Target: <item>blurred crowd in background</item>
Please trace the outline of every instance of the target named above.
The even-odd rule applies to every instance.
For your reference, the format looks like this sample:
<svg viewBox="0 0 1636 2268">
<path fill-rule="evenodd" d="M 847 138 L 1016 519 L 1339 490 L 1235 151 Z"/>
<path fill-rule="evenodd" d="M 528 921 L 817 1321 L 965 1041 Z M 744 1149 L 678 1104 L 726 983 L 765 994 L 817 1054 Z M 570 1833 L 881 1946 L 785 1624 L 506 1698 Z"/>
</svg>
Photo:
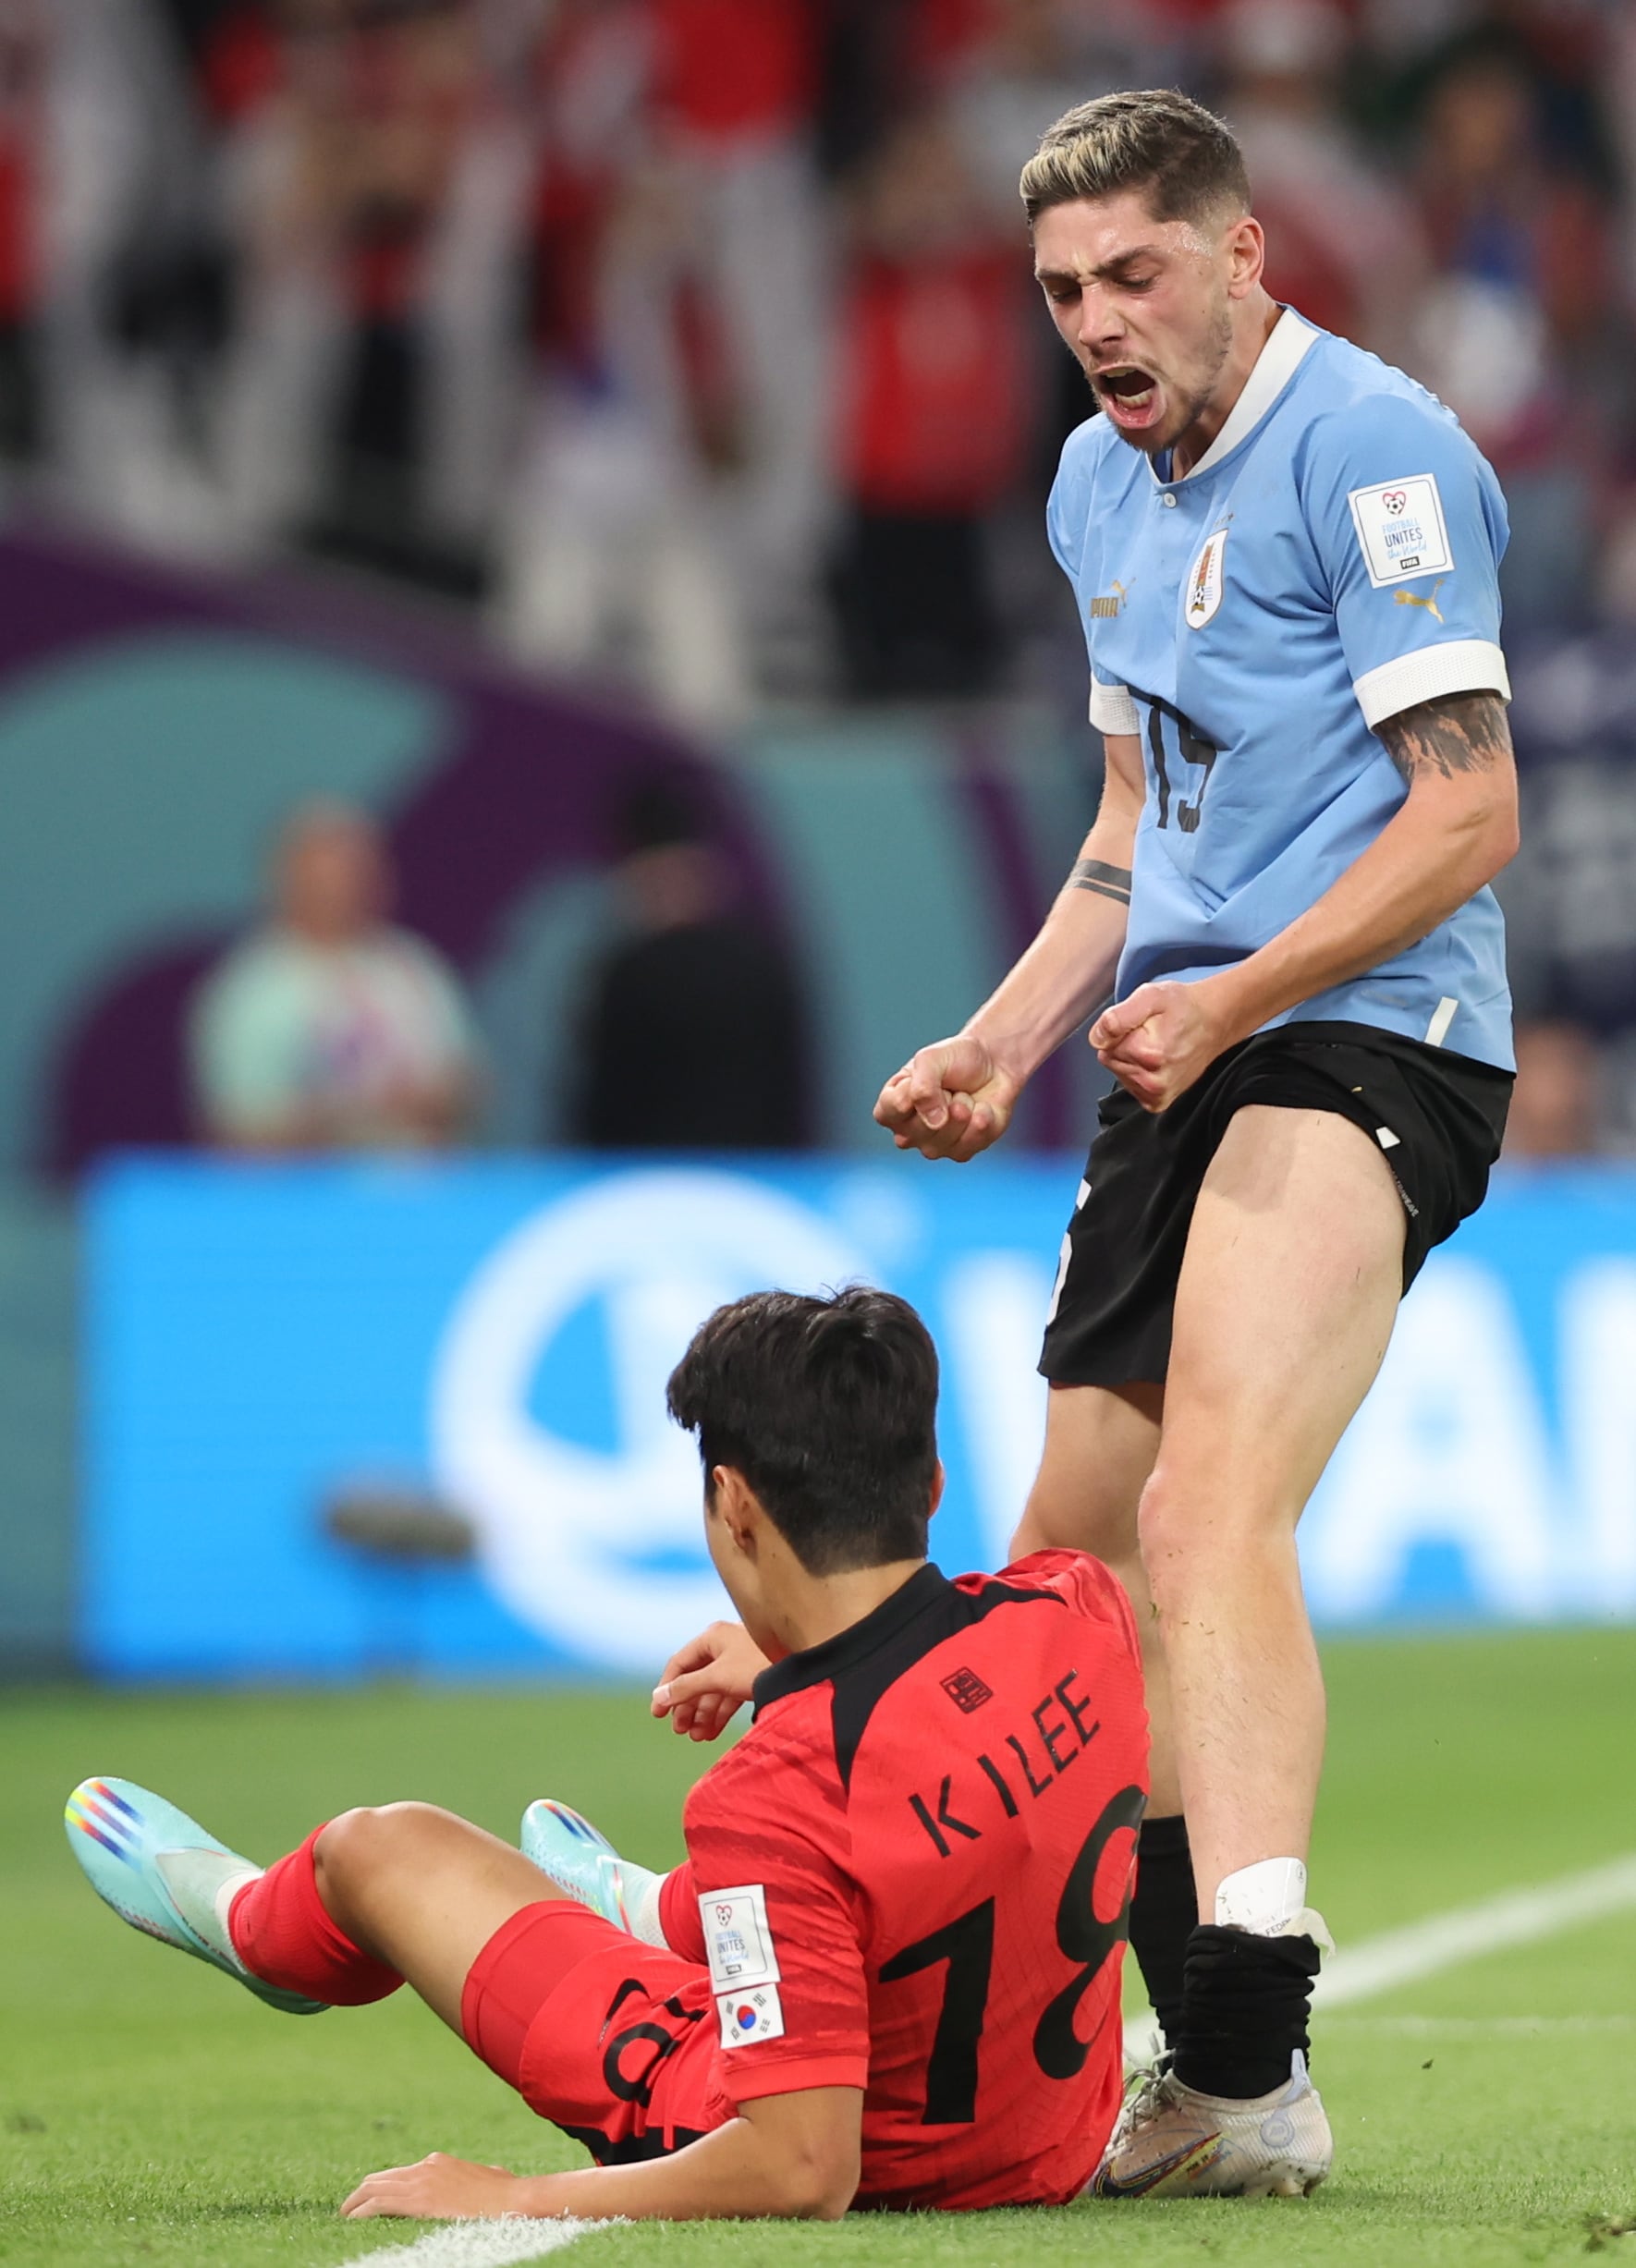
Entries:
<svg viewBox="0 0 1636 2268">
<path fill-rule="evenodd" d="M 1636 613 L 1636 238 L 1624 206 L 1636 167 L 1636 12 L 1618 0 L 0 0 L 0 448 L 64 505 L 135 540 L 209 559 L 313 549 L 468 596 L 514 653 L 555 669 L 634 678 L 670 713 L 721 726 L 777 694 L 959 695 L 1033 687 L 1060 663 L 1060 606 L 1036 526 L 1061 434 L 1086 411 L 1083 387 L 1032 300 L 1015 177 L 1043 128 L 1072 103 L 1117 86 L 1178 82 L 1222 107 L 1244 140 L 1280 297 L 1418 374 L 1457 408 L 1506 482 L 1516 534 L 1507 591 L 1513 628 Z"/>
<path fill-rule="evenodd" d="M 775 702 L 1034 698 L 1082 715 L 1083 662 L 1068 595 L 1040 537 L 1040 509 L 1063 435 L 1090 406 L 1033 299 L 1015 177 L 1044 127 L 1072 104 L 1114 87 L 1176 82 L 1222 108 L 1242 138 L 1270 242 L 1274 292 L 1422 378 L 1454 407 L 1502 475 L 1513 518 L 1506 591 L 1511 638 L 1636 621 L 1636 14 L 1627 0 L 0 0 L 0 449 L 17 498 L 173 558 L 230 566 L 316 555 L 442 594 L 524 666 L 631 695 L 709 740 Z M 1600 1006 L 1542 977 L 1522 1004 L 1551 1034 L 1557 1115 L 1529 1144 L 1570 1152 L 1604 1140 L 1597 1081 L 1636 1098 L 1636 1080 L 1590 1042 L 1636 1030 L 1636 986 Z M 457 1004 L 397 957 L 354 996 L 417 995 L 442 1050 L 406 1109 L 419 1138 L 454 1139 L 480 1108 Z M 748 983 L 680 821 L 631 848 L 632 875 L 718 931 L 699 981 Z M 334 814 L 282 869 L 286 896 L 341 879 L 372 903 L 368 851 Z M 219 1130 L 247 1123 L 225 994 L 197 1024 L 206 1120 Z M 263 945 L 232 995 L 247 1025 L 300 992 L 299 969 Z M 1559 769 L 1554 824 L 1605 833 L 1607 800 Z M 1636 909 L 1606 909 L 1581 960 L 1636 956 Z M 776 983 L 743 1013 L 777 1024 Z"/>
<path fill-rule="evenodd" d="M 427 940 L 393 923 L 391 853 L 369 814 L 340 804 L 311 803 L 292 813 L 274 851 L 266 920 L 221 958 L 193 992 L 187 1043 L 194 1128 L 205 1143 L 238 1154 L 450 1150 L 482 1138 L 487 1067 L 482 1033 L 457 972 Z M 730 875 L 683 786 L 660 774 L 638 784 L 616 816 L 615 903 L 604 945 L 588 957 L 573 1013 L 577 1040 L 558 1132 L 577 1148 L 610 1151 L 797 1151 L 812 1143 L 810 1016 L 800 980 L 776 935 L 738 905 Z M 1624 1052 L 1566 1016 L 1525 1012 L 1517 1024 L 1518 1077 L 1506 1146 L 1513 1164 L 1635 1154 Z"/>
</svg>

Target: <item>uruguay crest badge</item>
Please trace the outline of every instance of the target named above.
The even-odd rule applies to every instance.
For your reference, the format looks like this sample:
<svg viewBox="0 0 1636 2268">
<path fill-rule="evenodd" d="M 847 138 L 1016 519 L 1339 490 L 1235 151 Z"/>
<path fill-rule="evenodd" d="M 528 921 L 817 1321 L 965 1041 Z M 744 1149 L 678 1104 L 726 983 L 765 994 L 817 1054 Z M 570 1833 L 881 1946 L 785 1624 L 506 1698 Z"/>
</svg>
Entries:
<svg viewBox="0 0 1636 2268">
<path fill-rule="evenodd" d="M 1190 628 L 1200 629 L 1212 619 L 1221 604 L 1224 588 L 1224 560 L 1228 530 L 1220 528 L 1209 537 L 1196 562 L 1189 580 L 1186 605 L 1186 618 Z"/>
</svg>

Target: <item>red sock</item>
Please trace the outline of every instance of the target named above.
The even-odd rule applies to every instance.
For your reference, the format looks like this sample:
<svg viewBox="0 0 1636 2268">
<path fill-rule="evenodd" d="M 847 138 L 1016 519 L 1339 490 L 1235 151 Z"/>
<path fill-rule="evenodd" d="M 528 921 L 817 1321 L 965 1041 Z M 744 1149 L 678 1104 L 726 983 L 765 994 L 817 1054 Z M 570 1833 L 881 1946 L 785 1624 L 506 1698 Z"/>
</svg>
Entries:
<svg viewBox="0 0 1636 2268">
<path fill-rule="evenodd" d="M 336 1924 L 323 1903 L 316 1883 L 313 1852 L 321 1827 L 233 1899 L 227 1928 L 235 1950 L 250 1972 L 264 1983 L 333 2006 L 359 2006 L 381 2000 L 403 1983 L 400 1974 L 359 1949 Z"/>
</svg>

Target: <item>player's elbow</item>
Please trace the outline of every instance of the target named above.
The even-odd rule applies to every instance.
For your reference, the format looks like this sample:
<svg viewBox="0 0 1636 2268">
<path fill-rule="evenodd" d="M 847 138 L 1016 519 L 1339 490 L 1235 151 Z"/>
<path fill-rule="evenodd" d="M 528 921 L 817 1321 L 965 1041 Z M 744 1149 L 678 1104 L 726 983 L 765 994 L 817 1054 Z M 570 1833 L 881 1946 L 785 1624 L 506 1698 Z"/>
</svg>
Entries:
<svg viewBox="0 0 1636 2268">
<path fill-rule="evenodd" d="M 838 2221 L 847 2214 L 856 2190 L 856 2183 L 849 2187 L 833 2185 L 792 2189 L 777 2217 L 810 2221 Z"/>
<path fill-rule="evenodd" d="M 752 2211 L 764 2217 L 812 2220 L 838 2220 L 851 2205 L 861 2179 L 862 2088 L 823 2087 L 757 2098 L 741 2107 L 741 2141 L 749 2151 L 743 2162 L 760 2201 Z"/>
<path fill-rule="evenodd" d="M 1472 887 L 1480 887 L 1493 880 L 1518 854 L 1520 837 L 1514 782 L 1508 792 L 1502 790 L 1474 809 L 1468 819 L 1468 857 L 1476 878 Z"/>
<path fill-rule="evenodd" d="M 1437 783 L 1421 797 L 1427 818 L 1443 845 L 1443 863 L 1459 886 L 1462 899 L 1486 884 L 1516 856 L 1520 846 L 1518 799 L 1514 774 L 1497 777 Z"/>
<path fill-rule="evenodd" d="M 1496 874 L 1517 856 L 1520 847 L 1520 818 L 1515 792 L 1495 815 L 1491 826 L 1490 854 L 1492 859 L 1490 876 Z"/>
<path fill-rule="evenodd" d="M 784 2218 L 829 2221 L 842 2219 L 854 2201 L 861 2177 L 861 2152 L 857 2141 L 814 2139 L 809 2145 L 789 2151 L 781 2170 L 776 2214 Z"/>
<path fill-rule="evenodd" d="M 812 2185 L 800 2193 L 800 2201 L 791 2206 L 786 2217 L 819 2221 L 837 2221 L 845 2217 L 855 2197 L 858 2184 L 855 2177 Z"/>
</svg>

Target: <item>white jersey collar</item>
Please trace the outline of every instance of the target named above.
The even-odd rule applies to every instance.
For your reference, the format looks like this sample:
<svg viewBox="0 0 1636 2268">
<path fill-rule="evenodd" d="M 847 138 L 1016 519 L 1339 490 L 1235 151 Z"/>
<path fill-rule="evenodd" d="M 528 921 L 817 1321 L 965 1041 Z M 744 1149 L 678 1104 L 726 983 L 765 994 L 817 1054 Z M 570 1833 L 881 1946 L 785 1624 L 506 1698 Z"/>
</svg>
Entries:
<svg viewBox="0 0 1636 2268">
<path fill-rule="evenodd" d="M 1152 458 L 1148 458 L 1152 478 L 1161 485 L 1178 486 L 1214 468 L 1244 440 L 1270 409 L 1319 336 L 1318 331 L 1293 310 L 1286 307 L 1267 337 L 1238 398 L 1216 439 L 1179 482 L 1162 482 Z"/>
</svg>

